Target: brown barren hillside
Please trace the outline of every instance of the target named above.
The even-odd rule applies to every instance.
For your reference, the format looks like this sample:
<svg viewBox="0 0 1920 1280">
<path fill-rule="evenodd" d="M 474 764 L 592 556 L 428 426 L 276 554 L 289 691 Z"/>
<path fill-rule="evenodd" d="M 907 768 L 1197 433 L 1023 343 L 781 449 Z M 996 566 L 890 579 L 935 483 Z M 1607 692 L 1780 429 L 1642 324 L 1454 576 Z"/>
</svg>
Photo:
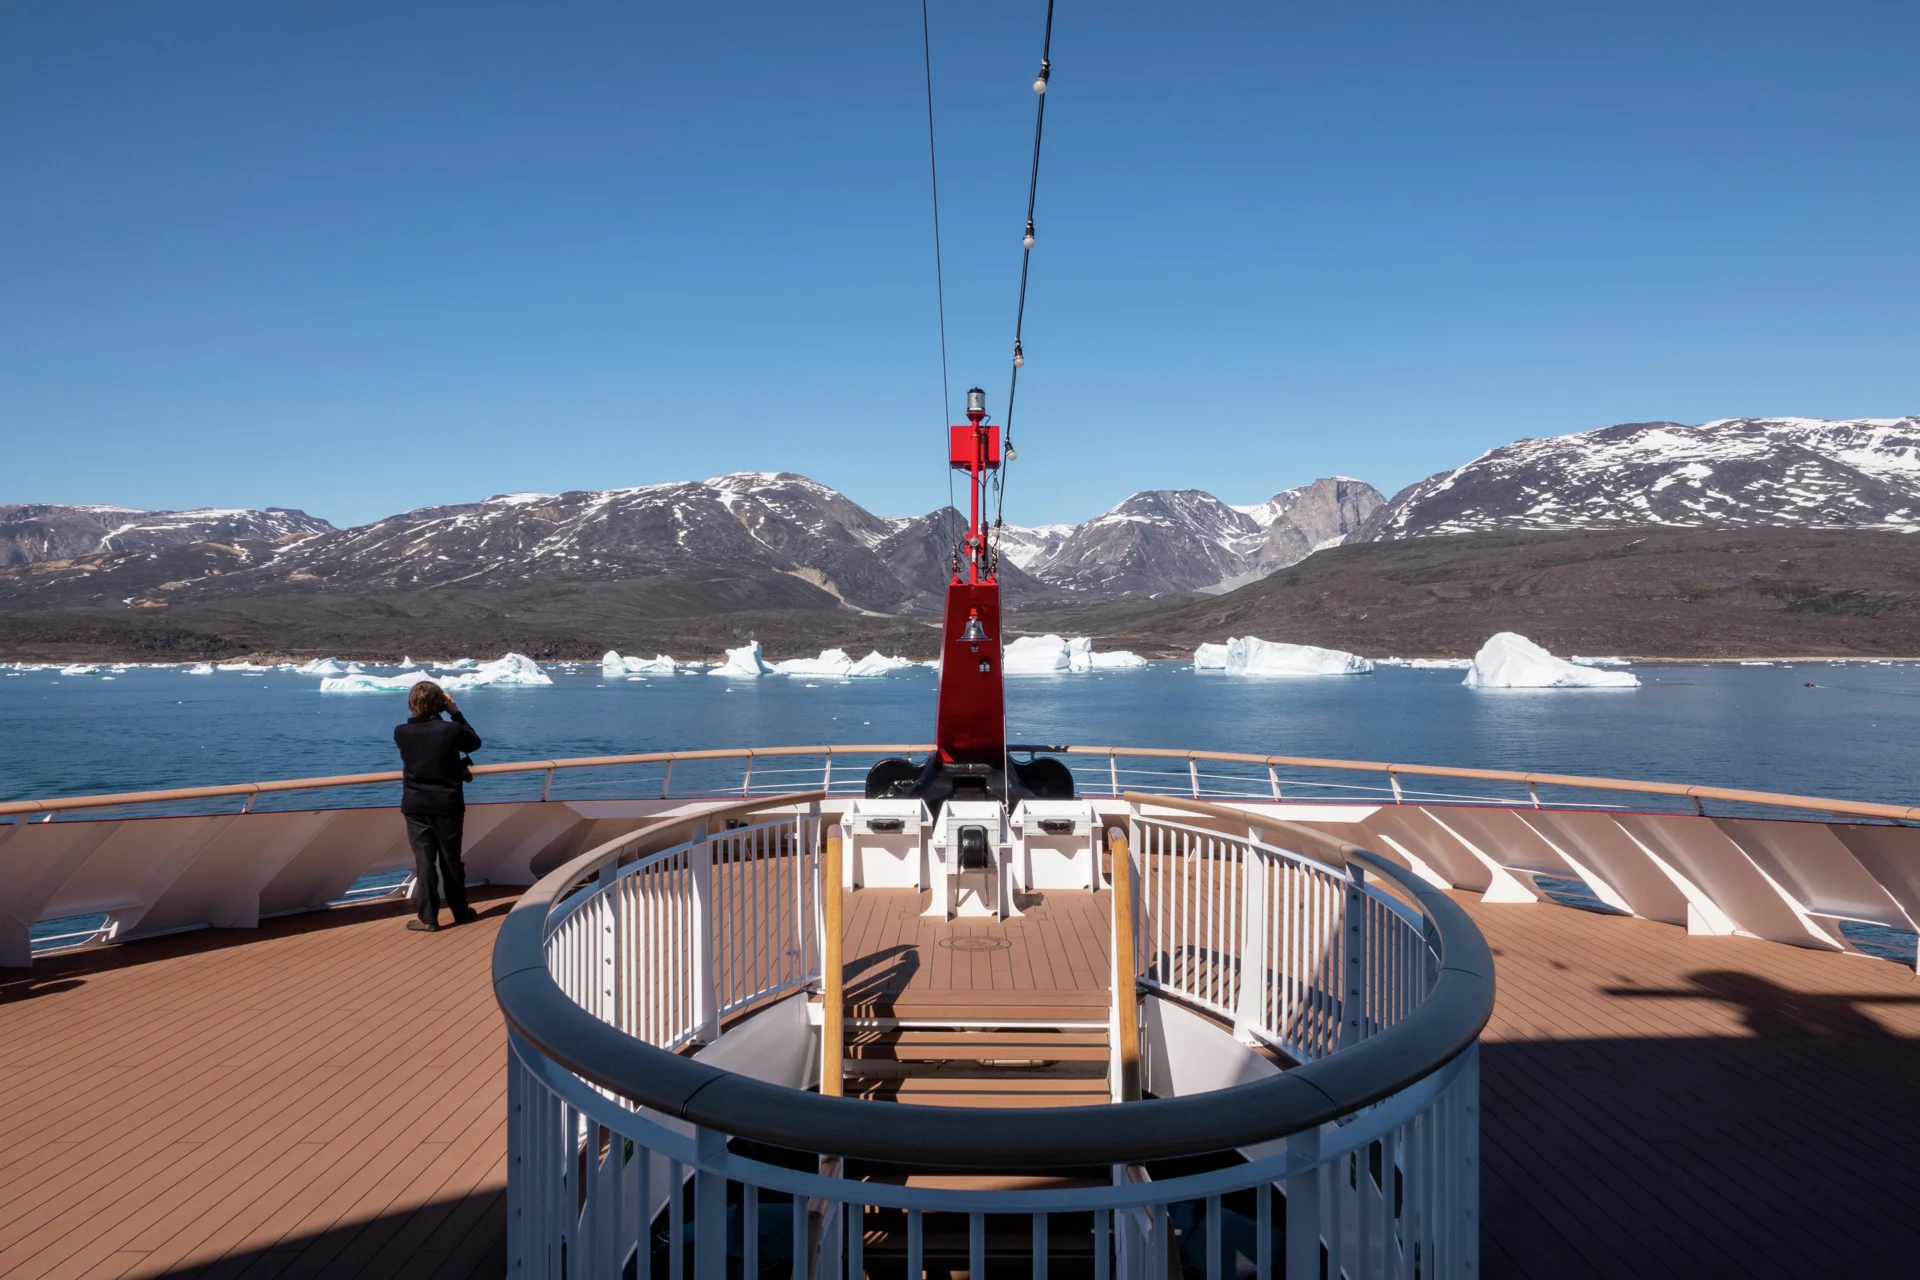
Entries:
<svg viewBox="0 0 1920 1280">
<path fill-rule="evenodd" d="M 1749 529 L 1730 531 L 1661 528 L 1602 532 L 1485 533 L 1358 544 L 1331 549 L 1229 594 L 1153 607 L 1134 602 L 1028 612 L 1017 623 L 1093 634 L 1098 642 L 1167 654 L 1239 635 L 1341 648 L 1371 656 L 1469 656 L 1492 632 L 1515 630 L 1558 652 L 1703 659 L 1765 654 L 1920 656 L 1920 536 L 1877 530 Z"/>
</svg>

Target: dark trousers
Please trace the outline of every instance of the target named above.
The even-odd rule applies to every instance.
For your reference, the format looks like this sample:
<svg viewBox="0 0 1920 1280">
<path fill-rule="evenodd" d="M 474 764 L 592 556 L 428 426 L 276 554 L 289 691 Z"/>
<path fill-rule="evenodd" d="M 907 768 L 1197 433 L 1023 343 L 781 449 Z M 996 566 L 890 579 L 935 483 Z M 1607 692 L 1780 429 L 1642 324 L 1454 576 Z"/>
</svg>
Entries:
<svg viewBox="0 0 1920 1280">
<path fill-rule="evenodd" d="M 416 886 L 413 897 L 421 920 L 435 924 L 442 900 L 457 916 L 468 910 L 464 867 L 461 855 L 464 813 L 445 815 L 404 815 L 416 867 Z"/>
</svg>

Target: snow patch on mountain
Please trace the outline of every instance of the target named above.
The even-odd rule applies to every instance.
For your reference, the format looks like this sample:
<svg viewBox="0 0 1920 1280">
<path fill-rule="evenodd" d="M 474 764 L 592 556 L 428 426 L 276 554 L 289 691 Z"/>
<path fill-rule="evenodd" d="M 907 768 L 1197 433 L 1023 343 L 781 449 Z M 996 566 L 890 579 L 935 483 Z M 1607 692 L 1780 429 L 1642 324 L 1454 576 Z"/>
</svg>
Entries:
<svg viewBox="0 0 1920 1280">
<path fill-rule="evenodd" d="M 1691 427 L 1671 422 L 1630 423 L 1566 436 L 1524 440 L 1488 451 L 1465 465 L 1405 489 L 1362 531 L 1361 538 L 1383 539 L 1519 529 L 1560 530 L 1646 526 L 1719 527 L 1747 526 L 1920 528 L 1920 418 L 1835 420 L 1800 418 L 1731 418 Z"/>
</svg>

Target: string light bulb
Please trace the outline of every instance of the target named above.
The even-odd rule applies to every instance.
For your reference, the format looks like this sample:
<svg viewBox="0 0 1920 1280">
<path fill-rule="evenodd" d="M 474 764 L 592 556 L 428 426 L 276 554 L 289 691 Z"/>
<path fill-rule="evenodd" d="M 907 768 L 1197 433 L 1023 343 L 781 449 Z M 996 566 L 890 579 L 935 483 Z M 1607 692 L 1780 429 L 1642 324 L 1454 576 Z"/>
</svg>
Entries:
<svg viewBox="0 0 1920 1280">
<path fill-rule="evenodd" d="M 1039 73 L 1033 84 L 1033 91 L 1038 95 L 1044 95 L 1047 90 L 1050 73 L 1050 65 L 1049 60 L 1043 57 Z"/>
<path fill-rule="evenodd" d="M 1035 246 L 1035 234 L 1033 221 L 1030 217 L 1026 223 L 1025 231 L 1022 241 L 1023 249 L 1030 250 Z"/>
<path fill-rule="evenodd" d="M 1020 341 L 1016 339 L 1013 356 L 1013 364 L 1016 369 L 1024 366 L 1024 355 Z"/>
</svg>

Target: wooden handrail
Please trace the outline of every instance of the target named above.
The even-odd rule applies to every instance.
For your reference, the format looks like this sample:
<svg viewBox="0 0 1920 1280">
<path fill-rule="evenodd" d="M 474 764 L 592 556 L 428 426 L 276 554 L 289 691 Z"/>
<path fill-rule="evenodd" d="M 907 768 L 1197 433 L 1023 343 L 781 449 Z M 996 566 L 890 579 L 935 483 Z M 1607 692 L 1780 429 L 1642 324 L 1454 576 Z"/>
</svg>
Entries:
<svg viewBox="0 0 1920 1280">
<path fill-rule="evenodd" d="M 1109 832 L 1107 843 L 1112 855 L 1112 893 L 1111 908 L 1113 928 L 1115 1026 L 1119 1069 L 1117 1102 L 1135 1102 L 1141 1100 L 1138 993 L 1137 988 L 1138 967 L 1135 946 L 1132 864 L 1128 838 L 1116 827 Z"/>
<path fill-rule="evenodd" d="M 1920 822 L 1920 806 L 1905 806 L 1741 789 L 1562 774 L 1245 753 L 1137 747 L 1065 745 L 1045 749 L 1072 755 L 1117 756 L 1236 763 L 1400 775 L 1496 781 L 1722 801 L 1901 822 Z M 137 792 L 0 802 L 0 817 L 200 799 L 356 786 L 400 781 L 399 771 L 383 772 Z M 931 750 L 929 743 L 738 748 L 570 758 L 475 765 L 475 776 L 580 768 L 752 757 L 862 755 L 910 755 Z"/>
<path fill-rule="evenodd" d="M 844 1082 L 844 948 L 842 882 L 843 841 L 840 827 L 831 827 L 826 842 L 821 888 L 823 906 L 822 981 L 821 1095 L 842 1097 Z"/>
<path fill-rule="evenodd" d="M 326 776 L 199 787 L 0 802 L 0 816 L 65 811 L 212 798 L 248 796 L 277 792 L 330 789 L 401 781 L 402 775 L 398 770 L 359 774 Z M 475 776 L 699 760 L 773 756 L 907 754 L 932 750 L 931 744 L 881 744 L 869 746 L 826 746 L 764 747 L 676 751 L 480 764 L 473 766 Z"/>
</svg>

